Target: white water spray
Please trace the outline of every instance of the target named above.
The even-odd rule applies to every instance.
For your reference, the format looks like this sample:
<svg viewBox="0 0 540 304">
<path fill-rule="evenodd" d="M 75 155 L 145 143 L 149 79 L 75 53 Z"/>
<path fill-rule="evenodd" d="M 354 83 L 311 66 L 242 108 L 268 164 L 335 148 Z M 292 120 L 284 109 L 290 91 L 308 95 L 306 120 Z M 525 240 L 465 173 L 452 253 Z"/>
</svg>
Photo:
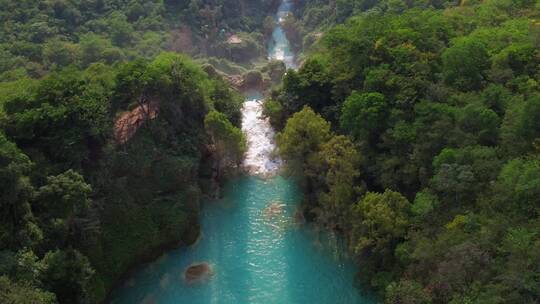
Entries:
<svg viewBox="0 0 540 304">
<path fill-rule="evenodd" d="M 281 165 L 281 161 L 278 157 L 273 155 L 275 148 L 275 143 L 274 141 L 275 133 L 269 122 L 268 118 L 263 117 L 263 102 L 260 94 L 247 94 L 246 100 L 243 105 L 242 112 L 242 128 L 247 140 L 247 150 L 243 164 L 245 169 L 251 174 L 265 176 L 273 175 L 277 172 Z"/>
<path fill-rule="evenodd" d="M 243 105 L 242 112 L 242 129 L 246 136 L 247 142 L 247 151 L 243 165 L 249 174 L 264 176 L 270 176 L 276 174 L 281 166 L 282 162 L 274 153 L 276 145 L 274 141 L 275 133 L 268 119 L 263 117 L 263 100 L 260 92 L 252 92 L 246 95 L 246 100 Z M 275 17 L 277 23 L 272 36 L 268 49 L 270 60 L 280 60 L 284 62 L 287 68 L 296 68 L 294 54 L 291 50 L 290 45 L 281 25 L 287 15 L 291 12 L 292 4 L 289 0 L 283 0 Z"/>
</svg>

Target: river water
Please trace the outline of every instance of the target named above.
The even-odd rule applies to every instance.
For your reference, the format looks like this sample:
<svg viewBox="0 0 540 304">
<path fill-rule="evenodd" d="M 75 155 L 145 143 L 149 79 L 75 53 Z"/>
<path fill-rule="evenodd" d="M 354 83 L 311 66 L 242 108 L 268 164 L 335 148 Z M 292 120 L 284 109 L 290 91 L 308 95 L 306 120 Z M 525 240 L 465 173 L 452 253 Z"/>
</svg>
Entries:
<svg viewBox="0 0 540 304">
<path fill-rule="evenodd" d="M 353 285 L 355 273 L 359 270 L 347 256 L 338 236 L 328 233 L 322 233 L 307 225 L 298 223 L 295 219 L 295 210 L 302 197 L 294 182 L 277 175 L 282 161 L 272 157 L 274 146 L 274 132 L 267 120 L 261 118 L 262 108 L 261 95 L 255 91 L 247 94 L 243 109 L 243 130 L 246 134 L 248 145 L 244 166 L 248 174 L 230 181 L 224 188 L 223 199 L 205 203 L 201 213 L 202 236 L 195 246 L 170 251 L 132 276 L 124 285 L 114 292 L 112 303 L 119 304 L 153 303 L 166 304 L 178 303 L 195 304 L 248 304 L 252 303 L 271 304 L 296 303 L 300 304 L 375 303 L 371 298 L 361 295 Z M 284 61 L 289 68 L 296 68 L 294 57 L 282 29 L 279 25 L 273 33 L 274 41 L 269 44 L 269 57 Z M 200 262 L 208 262 L 214 271 L 209 281 L 195 284 L 186 283 L 182 274 L 188 266 Z M 291 8 L 291 4 L 286 0 L 280 7 L 276 16 L 276 21 L 284 17 Z"/>
</svg>

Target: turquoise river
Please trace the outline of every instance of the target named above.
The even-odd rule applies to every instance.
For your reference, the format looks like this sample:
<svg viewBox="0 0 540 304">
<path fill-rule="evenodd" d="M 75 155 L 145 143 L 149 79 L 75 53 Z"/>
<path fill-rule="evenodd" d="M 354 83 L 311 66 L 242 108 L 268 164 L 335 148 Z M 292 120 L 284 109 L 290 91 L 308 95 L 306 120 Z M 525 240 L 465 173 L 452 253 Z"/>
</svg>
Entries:
<svg viewBox="0 0 540 304">
<path fill-rule="evenodd" d="M 373 299 L 362 294 L 354 286 L 354 277 L 358 269 L 348 257 L 338 237 L 329 233 L 323 233 L 314 228 L 295 220 L 295 210 L 302 197 L 294 182 L 277 175 L 282 161 L 272 158 L 274 132 L 267 121 L 261 117 L 262 106 L 259 93 L 253 92 L 248 94 L 242 111 L 243 117 L 242 127 L 247 137 L 248 149 L 244 163 L 246 174 L 227 183 L 223 190 L 223 199 L 205 202 L 201 212 L 202 236 L 195 245 L 166 252 L 163 256 L 139 270 L 114 292 L 112 299 L 112 304 L 246 304 L 251 303 L 270 304 L 274 303 L 325 304 L 354 303 L 367 304 L 376 303 Z M 269 47 L 269 58 L 283 60 L 289 68 L 297 68 L 288 42 L 278 22 L 291 10 L 291 3 L 285 0 L 280 7 L 276 16 L 278 23 Z M 207 262 L 212 266 L 213 274 L 209 280 L 193 284 L 186 283 L 183 274 L 186 268 L 197 262 Z"/>
</svg>

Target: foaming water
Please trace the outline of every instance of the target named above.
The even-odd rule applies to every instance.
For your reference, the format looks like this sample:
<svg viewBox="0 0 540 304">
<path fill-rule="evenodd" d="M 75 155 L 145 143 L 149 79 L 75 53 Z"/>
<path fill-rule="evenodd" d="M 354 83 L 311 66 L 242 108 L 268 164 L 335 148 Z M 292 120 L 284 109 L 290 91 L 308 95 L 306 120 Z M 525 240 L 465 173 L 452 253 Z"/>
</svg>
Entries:
<svg viewBox="0 0 540 304">
<path fill-rule="evenodd" d="M 221 303 L 225 304 L 280 303 L 375 303 L 372 299 L 362 296 L 353 285 L 356 268 L 344 252 L 338 238 L 328 234 L 319 233 L 315 229 L 296 223 L 294 219 L 295 207 L 301 199 L 301 193 L 292 182 L 281 177 L 265 180 L 255 177 L 241 177 L 225 185 L 223 199 L 206 203 L 201 215 L 203 234 L 196 246 L 171 251 L 136 274 L 118 291 L 112 303 L 122 304 L 149 303 L 179 303 L 200 304 Z M 183 272 L 192 262 L 209 262 L 213 266 L 214 275 L 208 282 L 197 284 L 187 284 L 182 277 Z"/>
<path fill-rule="evenodd" d="M 274 140 L 275 133 L 270 124 L 268 118 L 263 118 L 263 101 L 260 93 L 256 92 L 252 92 L 246 95 L 246 100 L 243 105 L 242 112 L 242 130 L 246 136 L 248 150 L 245 155 L 243 166 L 250 174 L 264 176 L 269 176 L 275 174 L 281 165 L 281 161 L 278 157 L 273 155 L 275 147 Z"/>
</svg>

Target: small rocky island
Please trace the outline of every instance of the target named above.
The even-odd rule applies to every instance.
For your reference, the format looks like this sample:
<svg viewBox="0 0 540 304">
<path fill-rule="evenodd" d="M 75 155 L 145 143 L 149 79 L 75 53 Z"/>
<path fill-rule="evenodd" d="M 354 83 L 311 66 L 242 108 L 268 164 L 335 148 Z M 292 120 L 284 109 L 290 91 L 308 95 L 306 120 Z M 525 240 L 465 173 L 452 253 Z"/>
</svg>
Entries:
<svg viewBox="0 0 540 304">
<path fill-rule="evenodd" d="M 213 274 L 213 270 L 210 264 L 206 262 L 199 263 L 195 263 L 186 268 L 184 274 L 184 278 L 187 283 L 198 283 L 207 281 Z"/>
</svg>

